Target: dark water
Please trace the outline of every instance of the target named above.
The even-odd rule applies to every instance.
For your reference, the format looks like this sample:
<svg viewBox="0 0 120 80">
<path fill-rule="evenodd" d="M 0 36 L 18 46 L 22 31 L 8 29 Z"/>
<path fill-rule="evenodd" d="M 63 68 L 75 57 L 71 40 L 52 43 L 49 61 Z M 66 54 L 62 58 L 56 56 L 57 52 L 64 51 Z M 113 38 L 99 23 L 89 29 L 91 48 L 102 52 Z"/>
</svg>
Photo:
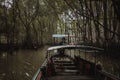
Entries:
<svg viewBox="0 0 120 80">
<path fill-rule="evenodd" d="M 4 52 L 0 53 L 0 80 L 31 80 L 34 75 L 39 67 L 41 66 L 45 58 L 45 55 L 47 47 L 45 47 L 36 51 L 32 50 L 20 50 L 12 53 Z"/>
</svg>

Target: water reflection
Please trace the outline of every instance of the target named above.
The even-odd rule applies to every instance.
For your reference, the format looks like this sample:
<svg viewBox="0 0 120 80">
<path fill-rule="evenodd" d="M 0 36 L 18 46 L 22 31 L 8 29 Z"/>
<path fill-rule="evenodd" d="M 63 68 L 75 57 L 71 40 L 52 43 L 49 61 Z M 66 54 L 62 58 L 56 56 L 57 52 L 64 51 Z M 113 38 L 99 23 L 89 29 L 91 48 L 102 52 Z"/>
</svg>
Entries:
<svg viewBox="0 0 120 80">
<path fill-rule="evenodd" d="M 13 52 L 10 51 L 6 52 L 1 52 L 0 55 L 0 80 L 31 80 L 33 76 L 44 60 L 45 59 L 45 55 L 47 47 L 40 49 L 36 51 L 30 50 L 21 50 Z"/>
</svg>

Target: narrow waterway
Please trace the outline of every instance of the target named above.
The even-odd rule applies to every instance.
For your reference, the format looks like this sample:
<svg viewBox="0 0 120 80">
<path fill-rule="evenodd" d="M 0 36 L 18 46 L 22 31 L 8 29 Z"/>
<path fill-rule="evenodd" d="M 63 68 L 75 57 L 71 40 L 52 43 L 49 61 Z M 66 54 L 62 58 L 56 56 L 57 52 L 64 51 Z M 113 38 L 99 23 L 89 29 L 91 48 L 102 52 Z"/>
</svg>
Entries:
<svg viewBox="0 0 120 80">
<path fill-rule="evenodd" d="M 14 52 L 11 53 L 7 52 L 1 52 L 0 55 L 0 80 L 31 80 L 37 70 L 42 64 L 45 58 L 45 55 L 47 47 L 45 47 L 36 51 L 34 50 L 21 50 Z"/>
</svg>

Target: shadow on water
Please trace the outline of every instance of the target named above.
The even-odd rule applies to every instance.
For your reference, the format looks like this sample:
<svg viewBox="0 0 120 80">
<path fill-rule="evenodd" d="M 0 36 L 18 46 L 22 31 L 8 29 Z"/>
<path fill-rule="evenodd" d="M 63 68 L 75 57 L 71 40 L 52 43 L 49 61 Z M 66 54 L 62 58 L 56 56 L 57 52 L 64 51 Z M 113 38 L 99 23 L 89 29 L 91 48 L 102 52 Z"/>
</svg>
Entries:
<svg viewBox="0 0 120 80">
<path fill-rule="evenodd" d="M 45 58 L 45 55 L 47 47 L 42 48 L 37 50 L 22 50 L 14 51 L 10 50 L 6 52 L 0 52 L 0 80 L 31 80 L 33 76 L 37 70 L 41 65 Z"/>
</svg>

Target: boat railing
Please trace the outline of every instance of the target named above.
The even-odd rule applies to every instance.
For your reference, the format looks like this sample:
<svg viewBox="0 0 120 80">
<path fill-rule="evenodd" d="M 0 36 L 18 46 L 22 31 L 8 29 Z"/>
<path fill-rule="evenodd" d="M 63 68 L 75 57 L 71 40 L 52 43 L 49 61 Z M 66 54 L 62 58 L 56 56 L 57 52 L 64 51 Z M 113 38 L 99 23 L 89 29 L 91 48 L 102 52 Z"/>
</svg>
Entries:
<svg viewBox="0 0 120 80">
<path fill-rule="evenodd" d="M 43 68 L 44 70 L 47 64 L 47 58 L 42 65 L 37 71 L 32 80 L 42 80 L 43 76 Z"/>
<path fill-rule="evenodd" d="M 112 74 L 102 70 L 103 71 L 98 71 L 97 75 L 95 76 L 98 78 L 102 80 L 120 80 L 120 78 Z"/>
<path fill-rule="evenodd" d="M 95 75 L 95 64 L 89 61 L 83 59 L 77 56 L 75 56 L 75 63 L 78 68 L 78 70 L 82 73 L 80 74 L 89 75 Z"/>
<path fill-rule="evenodd" d="M 79 69 L 82 72 L 82 74 L 93 74 L 93 75 L 96 75 L 96 78 L 100 80 L 120 80 L 120 78 L 112 74 L 100 69 L 100 66 L 99 66 L 99 70 L 95 68 L 98 68 L 97 65 L 95 65 L 95 63 L 90 62 L 79 57 L 75 57 L 75 59 L 76 61 L 75 62 L 77 62 L 76 64 L 77 64 L 78 67 L 79 67 Z M 80 65 L 80 67 L 79 66 Z M 96 67 L 95 67 L 96 66 Z M 90 73 L 89 73 L 90 72 Z"/>
</svg>

